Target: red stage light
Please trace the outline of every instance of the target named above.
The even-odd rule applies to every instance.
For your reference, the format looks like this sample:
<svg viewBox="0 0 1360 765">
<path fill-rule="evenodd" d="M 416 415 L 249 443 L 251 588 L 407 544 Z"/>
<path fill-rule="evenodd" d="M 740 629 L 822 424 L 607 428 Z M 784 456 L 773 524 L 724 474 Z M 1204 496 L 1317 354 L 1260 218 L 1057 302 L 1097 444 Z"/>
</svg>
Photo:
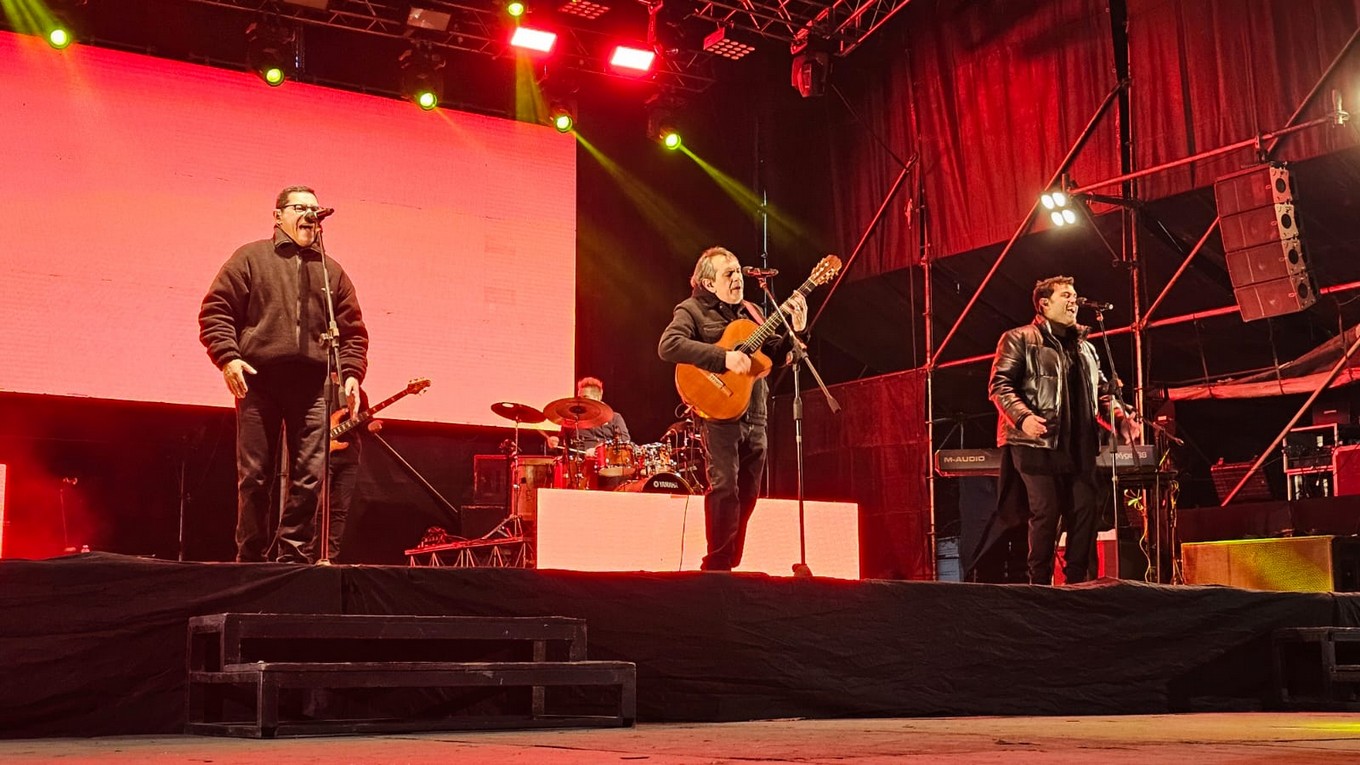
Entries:
<svg viewBox="0 0 1360 765">
<path fill-rule="evenodd" d="M 635 48 L 621 45 L 616 47 L 610 62 L 614 67 L 631 70 L 640 73 L 649 72 L 655 60 L 655 52 L 651 50 Z"/>
<path fill-rule="evenodd" d="M 514 47 L 537 52 L 546 53 L 550 52 L 556 40 L 556 33 L 521 26 L 516 28 L 509 43 Z"/>
</svg>

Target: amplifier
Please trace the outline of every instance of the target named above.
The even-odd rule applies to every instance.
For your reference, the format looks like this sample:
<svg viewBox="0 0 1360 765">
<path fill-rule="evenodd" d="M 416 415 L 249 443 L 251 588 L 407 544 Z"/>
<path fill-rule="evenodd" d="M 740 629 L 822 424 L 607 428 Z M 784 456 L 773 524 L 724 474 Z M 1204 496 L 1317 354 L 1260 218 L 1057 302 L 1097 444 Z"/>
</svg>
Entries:
<svg viewBox="0 0 1360 765">
<path fill-rule="evenodd" d="M 1273 539 L 1235 540 L 1182 544 L 1184 580 L 1188 584 L 1219 584 L 1258 590 L 1316 592 L 1356 592 L 1360 569 L 1360 539 L 1322 535 Z"/>
</svg>

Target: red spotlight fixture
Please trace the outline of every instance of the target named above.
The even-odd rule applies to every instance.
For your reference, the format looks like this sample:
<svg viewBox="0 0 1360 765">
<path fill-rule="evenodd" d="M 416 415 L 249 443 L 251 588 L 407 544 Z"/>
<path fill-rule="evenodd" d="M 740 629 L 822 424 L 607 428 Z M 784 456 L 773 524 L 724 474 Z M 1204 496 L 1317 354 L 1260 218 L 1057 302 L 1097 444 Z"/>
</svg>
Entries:
<svg viewBox="0 0 1360 765">
<path fill-rule="evenodd" d="M 614 49 L 610 64 L 616 68 L 626 70 L 632 73 L 645 74 L 651 70 L 656 56 L 655 52 L 651 50 L 620 45 Z"/>
<path fill-rule="evenodd" d="M 533 52 L 544 53 L 551 52 L 556 40 L 556 34 L 545 30 L 541 30 L 523 26 L 519 26 L 515 30 L 509 43 L 514 47 Z"/>
</svg>

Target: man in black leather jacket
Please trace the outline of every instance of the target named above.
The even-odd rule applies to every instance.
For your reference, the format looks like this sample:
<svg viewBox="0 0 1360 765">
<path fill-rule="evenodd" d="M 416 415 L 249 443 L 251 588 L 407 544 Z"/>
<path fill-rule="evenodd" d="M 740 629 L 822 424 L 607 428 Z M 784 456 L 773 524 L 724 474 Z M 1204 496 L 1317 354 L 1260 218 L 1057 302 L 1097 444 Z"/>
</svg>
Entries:
<svg viewBox="0 0 1360 765">
<path fill-rule="evenodd" d="M 1003 452 L 998 502 L 1005 503 L 1012 491 L 1022 491 L 1029 510 L 1027 569 L 1031 584 L 1051 584 L 1059 519 L 1067 533 L 1065 576 L 1068 583 L 1086 581 L 1095 547 L 1096 503 L 1095 458 L 1099 448 L 1099 427 L 1106 427 L 1112 401 L 1115 424 L 1126 441 L 1136 442 L 1140 430 L 1103 375 L 1095 348 L 1086 338 L 1089 328 L 1077 324 L 1078 297 L 1072 277 L 1056 276 L 1038 281 L 1032 296 L 1037 314 L 1033 322 L 1002 334 L 991 369 L 989 394 L 999 413 L 997 441 Z"/>
<path fill-rule="evenodd" d="M 705 498 L 706 535 L 708 550 L 700 567 L 705 570 L 731 570 L 740 564 L 747 526 L 759 494 L 766 458 L 766 381 L 757 379 L 744 415 L 732 420 L 703 420 L 704 445 L 707 451 L 710 491 Z M 675 307 L 672 320 L 660 338 L 658 352 L 666 362 L 691 364 L 707 371 L 749 373 L 752 359 L 740 351 L 728 350 L 716 344 L 729 323 L 741 318 L 762 322 L 758 308 L 743 300 L 744 286 L 741 266 L 735 254 L 719 246 L 703 251 L 691 278 L 692 296 Z M 807 306 L 802 294 L 796 293 L 786 303 L 795 332 L 806 328 Z M 779 340 L 773 338 L 763 350 L 768 354 Z"/>
</svg>

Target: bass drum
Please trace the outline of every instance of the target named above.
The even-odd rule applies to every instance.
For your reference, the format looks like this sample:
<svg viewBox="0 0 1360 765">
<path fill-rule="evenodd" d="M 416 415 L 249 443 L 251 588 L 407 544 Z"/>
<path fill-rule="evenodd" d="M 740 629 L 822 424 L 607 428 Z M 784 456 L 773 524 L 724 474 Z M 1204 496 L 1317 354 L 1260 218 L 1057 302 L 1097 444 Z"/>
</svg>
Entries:
<svg viewBox="0 0 1360 765">
<path fill-rule="evenodd" d="M 643 478 L 639 478 L 622 484 L 614 490 L 618 491 L 673 494 L 680 495 L 695 494 L 694 488 L 686 480 L 676 473 L 662 472 Z"/>
</svg>

